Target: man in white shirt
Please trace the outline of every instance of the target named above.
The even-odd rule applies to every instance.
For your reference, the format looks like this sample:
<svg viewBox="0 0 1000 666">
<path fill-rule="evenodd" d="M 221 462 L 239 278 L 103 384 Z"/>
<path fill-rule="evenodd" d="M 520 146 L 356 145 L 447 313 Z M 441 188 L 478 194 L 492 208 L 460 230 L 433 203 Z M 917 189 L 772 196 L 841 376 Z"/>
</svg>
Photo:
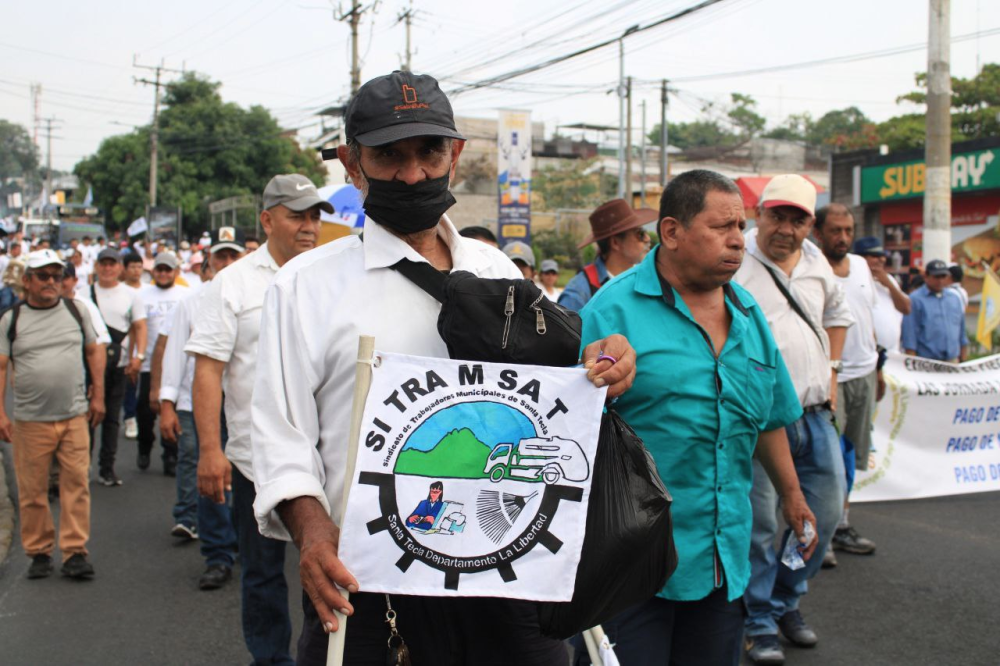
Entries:
<svg viewBox="0 0 1000 666">
<path fill-rule="evenodd" d="M 206 497 L 199 497 L 197 490 L 197 466 L 199 458 L 199 445 L 192 404 L 192 388 L 194 377 L 195 359 L 184 351 L 200 309 L 200 293 L 191 292 L 176 307 L 171 321 L 161 330 L 154 355 L 153 378 L 154 386 L 158 384 L 161 407 L 160 420 L 161 438 L 178 442 L 177 483 L 177 500 L 173 508 L 174 526 L 171 531 L 174 536 L 188 539 L 199 538 L 206 567 L 198 582 L 200 590 L 218 589 L 230 580 L 236 552 L 237 541 L 229 501 L 219 504 Z M 239 230 L 226 227 L 213 232 L 214 245 L 204 266 L 203 278 L 206 286 L 216 273 L 243 256 Z M 219 233 L 231 229 L 235 234 L 235 241 L 219 240 Z M 163 372 L 157 372 L 158 364 Z M 225 447 L 225 436 L 221 444 Z"/>
<path fill-rule="evenodd" d="M 816 518 L 820 553 L 830 541 L 843 512 L 846 479 L 839 437 L 832 422 L 836 404 L 836 373 L 842 369 L 841 357 L 847 328 L 854 323 L 843 291 L 821 251 L 806 239 L 813 227 L 816 192 L 814 186 L 800 175 L 775 176 L 764 189 L 757 212 L 757 226 L 747 234 L 745 258 L 734 279 L 754 296 L 767 318 L 806 414 L 786 429 L 801 487 Z M 805 623 L 798 608 L 809 579 L 819 571 L 823 558 L 813 557 L 796 572 L 780 564 L 774 544 L 779 530 L 776 519 L 777 495 L 762 467 L 755 461 L 752 499 L 754 523 L 750 551 L 751 577 L 744 597 L 747 605 L 746 642 L 748 656 L 753 663 L 782 664 L 785 656 L 778 638 L 778 630 L 794 644 L 811 647 L 818 641 L 815 633 Z"/>
<path fill-rule="evenodd" d="M 143 350 L 143 360 L 141 365 L 137 399 L 138 443 L 137 465 L 140 470 L 147 470 L 150 464 L 150 454 L 156 439 L 155 425 L 159 406 L 158 392 L 151 389 L 151 361 L 159 331 L 165 321 L 171 317 L 174 309 L 187 293 L 187 288 L 174 285 L 179 271 L 179 262 L 176 256 L 168 252 L 162 252 L 154 258 L 153 283 L 142 287 L 139 292 L 146 309 L 147 325 L 147 343 Z M 177 445 L 175 441 L 161 438 L 163 473 L 168 477 L 176 474 Z"/>
<path fill-rule="evenodd" d="M 114 471 L 122 405 L 127 377 L 134 381 L 138 378 L 144 354 L 134 358 L 127 352 L 133 343 L 140 349 L 146 349 L 146 311 L 138 291 L 123 284 L 118 279 L 122 271 L 122 262 L 120 254 L 112 248 L 107 248 L 98 255 L 96 265 L 97 281 L 91 285 L 90 298 L 98 307 L 112 339 L 107 349 L 108 354 L 105 372 L 106 412 L 102 423 L 98 481 L 105 486 L 117 486 L 123 484 Z"/>
<path fill-rule="evenodd" d="M 315 186 L 306 176 L 291 174 L 274 176 L 265 188 L 260 222 L 269 238 L 259 249 L 219 273 L 204 290 L 193 332 L 184 350 L 196 357 L 193 399 L 199 442 L 198 491 L 220 503 L 225 501 L 224 491 L 232 488 L 242 570 L 241 591 L 244 639 L 256 663 L 290 664 L 291 626 L 287 603 L 288 589 L 283 575 L 286 543 L 260 535 L 253 516 L 255 470 L 251 453 L 250 414 L 261 312 L 265 293 L 282 264 L 316 246 L 320 225 L 320 211 L 333 212 L 333 206 L 319 196 Z M 219 424 L 224 392 L 228 441 L 223 451 Z M 233 227 L 219 229 L 219 241 L 235 242 L 237 237 Z"/>
<path fill-rule="evenodd" d="M 557 262 L 552 259 L 546 259 L 541 262 L 541 268 L 539 274 L 539 286 L 544 294 L 550 301 L 557 302 L 559 297 L 563 290 L 555 286 L 559 276 L 559 267 Z"/>
<path fill-rule="evenodd" d="M 88 264 L 83 261 L 83 256 L 81 252 L 74 252 L 69 256 L 69 261 L 74 267 L 74 271 L 76 282 L 76 293 L 75 298 L 85 299 L 89 298 L 89 294 L 93 269 L 93 264 Z"/>
<path fill-rule="evenodd" d="M 436 325 L 441 304 L 391 267 L 402 259 L 428 263 L 439 270 L 464 270 L 480 277 L 519 279 L 522 273 L 498 250 L 478 241 L 462 238 L 444 213 L 455 201 L 448 188 L 465 141 L 456 129 L 450 104 L 432 77 L 397 72 L 368 81 L 354 97 L 345 116 L 347 144 L 338 147 L 338 157 L 365 198 L 366 219 L 363 239 L 347 237 L 300 256 L 282 269 L 265 299 L 253 400 L 253 463 L 258 494 L 254 509 L 260 530 L 271 537 L 294 540 L 299 549 L 306 618 L 297 654 L 298 664 L 326 664 L 328 633 L 339 629 L 333 608 L 351 614 L 344 664 L 379 663 L 385 659 L 385 595 L 358 593 L 357 582 L 336 557 L 340 531 L 330 518 L 331 508 L 339 507 L 344 481 L 358 335 L 373 335 L 381 350 L 432 357 L 448 357 Z M 541 636 L 532 603 L 492 599 L 436 599 L 399 595 L 392 598 L 393 608 L 410 623 L 405 637 L 414 664 L 452 663 L 533 665 L 566 662 L 563 643 Z M 609 384 L 609 397 L 625 391 L 634 373 L 634 352 L 621 335 L 589 345 L 584 355 L 596 384 Z M 596 363 L 598 348 L 620 360 L 611 366 Z M 350 603 L 339 594 L 334 584 L 351 592 Z M 406 99 L 411 101 L 405 113 L 393 113 Z"/>
<path fill-rule="evenodd" d="M 846 299 L 855 322 L 847 331 L 842 355 L 843 369 L 837 375 L 837 405 L 836 416 L 839 430 L 854 447 L 856 470 L 867 470 L 871 441 L 871 433 L 875 402 L 882 397 L 884 387 L 875 334 L 874 315 L 877 299 L 873 277 L 865 259 L 849 252 L 853 242 L 855 220 L 850 210 L 842 204 L 834 203 L 817 210 L 814 233 L 839 283 L 844 289 Z M 874 554 L 876 547 L 874 542 L 862 536 L 850 525 L 848 503 L 846 499 L 844 513 L 828 550 L 826 566 L 836 566 L 833 549 L 863 555 Z"/>
<path fill-rule="evenodd" d="M 866 260 L 875 282 L 876 302 L 873 317 L 877 344 L 888 352 L 901 352 L 901 336 L 903 317 L 911 312 L 911 298 L 901 289 L 897 281 L 886 269 L 888 255 L 879 239 L 874 237 L 863 237 L 854 242 L 853 252 Z"/>
</svg>

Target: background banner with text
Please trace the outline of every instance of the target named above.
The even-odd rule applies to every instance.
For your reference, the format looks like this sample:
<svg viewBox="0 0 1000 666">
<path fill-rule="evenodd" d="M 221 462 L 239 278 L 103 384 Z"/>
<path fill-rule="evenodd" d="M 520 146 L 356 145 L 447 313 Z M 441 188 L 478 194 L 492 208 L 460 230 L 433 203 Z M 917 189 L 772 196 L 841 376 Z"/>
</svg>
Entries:
<svg viewBox="0 0 1000 666">
<path fill-rule="evenodd" d="M 908 499 L 1000 490 L 1000 355 L 960 364 L 952 364 L 903 355 L 892 355 L 883 370 L 888 386 L 885 397 L 877 404 L 869 469 L 857 472 L 850 502 Z"/>
</svg>

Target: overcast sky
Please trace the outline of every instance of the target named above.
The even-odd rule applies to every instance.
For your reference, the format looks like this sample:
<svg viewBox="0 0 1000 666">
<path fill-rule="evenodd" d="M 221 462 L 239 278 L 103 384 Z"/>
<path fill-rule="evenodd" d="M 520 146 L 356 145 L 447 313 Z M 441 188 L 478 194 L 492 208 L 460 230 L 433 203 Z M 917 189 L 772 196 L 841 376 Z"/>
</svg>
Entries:
<svg viewBox="0 0 1000 666">
<path fill-rule="evenodd" d="M 102 139 L 151 120 L 153 89 L 132 82 L 152 72 L 132 68 L 133 53 L 140 64 L 197 70 L 222 83 L 222 97 L 242 105 L 261 104 L 271 109 L 283 126 L 300 128 L 303 138 L 319 133 L 315 110 L 344 98 L 350 87 L 349 25 L 334 19 L 335 7 L 322 0 L 174 0 L 170 2 L 91 0 L 11 0 L 2 12 L 4 30 L 0 39 L 0 117 L 32 127 L 29 84 L 42 84 L 41 116 L 59 118 L 53 142 L 53 167 L 68 170 L 82 157 L 95 151 Z M 641 123 L 640 101 L 646 100 L 649 126 L 659 119 L 659 79 L 671 78 L 670 120 L 693 120 L 707 100 L 724 104 L 732 91 L 751 94 L 772 127 L 790 113 L 811 112 L 815 118 L 829 110 L 855 104 L 876 121 L 917 108 L 895 103 L 896 97 L 913 89 L 913 73 L 926 69 L 927 0 L 726 0 L 704 11 L 625 38 L 625 74 L 635 77 L 634 123 Z M 514 0 L 502 3 L 473 0 L 416 0 L 413 4 L 413 69 L 440 77 L 446 90 L 535 64 L 614 37 L 634 25 L 644 26 L 694 4 L 696 0 Z M 618 125 L 618 104 L 610 91 L 618 78 L 618 48 L 614 45 L 490 88 L 455 95 L 452 100 L 457 114 L 495 117 L 497 108 L 529 108 L 550 135 L 558 124 L 589 123 Z M 952 0 L 951 31 L 954 38 L 985 33 L 952 42 L 952 74 L 971 78 L 979 63 L 1000 62 L 1000 3 L 993 0 Z M 361 27 L 362 81 L 398 68 L 405 46 L 405 30 L 396 17 L 411 5 L 408 0 L 380 0 L 363 15 Z M 894 50 L 902 51 L 885 57 L 736 76 L 735 72 Z"/>
</svg>

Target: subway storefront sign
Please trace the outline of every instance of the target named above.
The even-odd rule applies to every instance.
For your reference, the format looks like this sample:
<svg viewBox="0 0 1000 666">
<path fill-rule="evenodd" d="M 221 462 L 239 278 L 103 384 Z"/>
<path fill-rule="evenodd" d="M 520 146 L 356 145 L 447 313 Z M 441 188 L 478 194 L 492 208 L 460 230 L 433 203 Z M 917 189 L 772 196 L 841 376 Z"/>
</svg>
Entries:
<svg viewBox="0 0 1000 666">
<path fill-rule="evenodd" d="M 897 164 L 863 167 L 861 171 L 861 203 L 876 203 L 923 196 L 926 185 L 924 161 L 911 161 Z M 951 183 L 953 192 L 970 192 L 994 189 L 1000 189 L 1000 149 L 988 149 L 973 152 L 957 154 L 952 157 Z"/>
</svg>

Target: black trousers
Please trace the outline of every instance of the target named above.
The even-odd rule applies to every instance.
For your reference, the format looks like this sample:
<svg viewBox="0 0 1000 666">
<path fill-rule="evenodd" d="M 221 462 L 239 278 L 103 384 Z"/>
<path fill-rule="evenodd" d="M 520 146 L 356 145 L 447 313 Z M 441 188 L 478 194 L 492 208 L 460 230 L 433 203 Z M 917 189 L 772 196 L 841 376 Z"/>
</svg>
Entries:
<svg viewBox="0 0 1000 666">
<path fill-rule="evenodd" d="M 432 665 L 437 666 L 566 666 L 568 653 L 563 641 L 540 635 L 535 606 L 529 602 L 501 599 L 472 597 L 456 598 L 391 595 L 392 608 L 397 612 L 397 629 L 409 649 L 414 666 Z M 353 666 L 385 666 L 389 628 L 384 618 L 387 610 L 385 595 L 361 592 L 349 596 L 356 613 L 349 618 L 344 663 Z M 315 610 L 307 595 L 303 593 L 304 626 L 298 642 L 297 666 L 326 666 L 328 641 Z"/>
<path fill-rule="evenodd" d="M 120 415 L 124 396 L 126 379 L 123 368 L 113 367 L 109 356 L 109 365 L 105 370 L 105 401 L 106 411 L 101 428 L 101 443 L 98 461 L 99 470 L 101 473 L 113 471 L 116 457 L 118 439 L 120 427 Z M 94 432 L 91 430 L 91 453 L 94 445 Z"/>
<path fill-rule="evenodd" d="M 611 620 L 602 624 L 621 666 L 740 666 L 744 620 L 743 597 L 728 602 L 726 587 L 721 587 L 703 599 L 695 601 L 673 601 L 657 597 L 624 611 Z M 572 642 L 577 651 L 574 666 L 589 666 L 591 662 L 582 641 L 578 635 Z"/>
<path fill-rule="evenodd" d="M 140 454 L 149 455 L 156 441 L 156 421 L 157 415 L 150 409 L 149 400 L 151 385 L 151 372 L 141 372 L 137 400 L 138 450 Z M 163 450 L 162 455 L 164 461 L 170 460 L 177 461 L 177 443 L 160 439 Z"/>
</svg>

